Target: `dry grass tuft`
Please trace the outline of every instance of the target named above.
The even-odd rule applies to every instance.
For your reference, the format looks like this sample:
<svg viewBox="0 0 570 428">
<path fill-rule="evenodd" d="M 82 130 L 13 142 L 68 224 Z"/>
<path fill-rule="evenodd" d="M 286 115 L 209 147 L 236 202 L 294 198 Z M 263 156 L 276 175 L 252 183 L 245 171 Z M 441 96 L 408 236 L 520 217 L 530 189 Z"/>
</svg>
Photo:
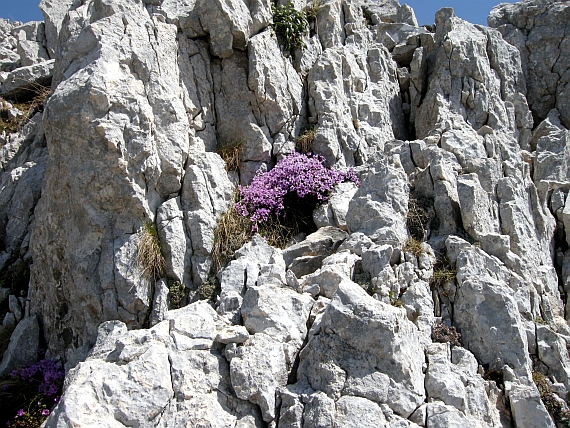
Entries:
<svg viewBox="0 0 570 428">
<path fill-rule="evenodd" d="M 429 203 L 426 199 L 418 199 L 411 195 L 408 202 L 408 212 L 406 222 L 410 235 L 420 242 L 426 239 L 426 228 L 429 218 L 427 207 Z"/>
<path fill-rule="evenodd" d="M 446 284 L 455 280 L 456 276 L 456 270 L 451 267 L 450 263 L 446 257 L 444 257 L 437 261 L 434 267 L 434 271 L 432 276 L 429 281 L 431 288 L 434 289 L 438 287 L 442 287 Z"/>
<path fill-rule="evenodd" d="M 155 225 L 149 222 L 141 229 L 138 242 L 137 265 L 142 272 L 143 276 L 150 280 L 156 280 L 164 276 L 166 267 L 166 263 L 162 254 L 158 234 Z"/>
<path fill-rule="evenodd" d="M 8 104 L 5 100 L 0 99 L 0 132 L 12 133 L 16 132 L 24 126 L 33 116 L 36 112 L 42 112 L 45 103 L 51 92 L 51 88 L 37 84 L 32 90 L 32 98 L 24 102 L 19 102 L 11 103 L 13 107 L 23 112 L 23 115 L 16 118 L 10 118 Z"/>
<path fill-rule="evenodd" d="M 242 140 L 238 140 L 223 145 L 217 148 L 216 153 L 220 155 L 226 164 L 226 171 L 232 171 L 239 172 L 240 163 L 242 159 L 243 150 L 243 146 L 244 142 Z"/>
<path fill-rule="evenodd" d="M 301 135 L 297 138 L 296 151 L 300 153 L 308 153 L 313 151 L 313 143 L 315 139 L 316 135 L 316 127 L 312 127 L 304 130 Z"/>
<path fill-rule="evenodd" d="M 239 215 L 235 209 L 234 203 L 229 210 L 222 215 L 219 220 L 216 228 L 214 232 L 214 246 L 212 254 L 215 272 L 217 272 L 231 261 L 234 256 L 234 253 L 246 243 L 250 241 L 253 236 L 252 225 L 248 218 Z"/>
<path fill-rule="evenodd" d="M 412 253 L 416 258 L 419 258 L 423 252 L 422 243 L 418 240 L 413 237 L 409 237 L 405 242 L 403 247 L 403 251 L 406 252 Z"/>
</svg>

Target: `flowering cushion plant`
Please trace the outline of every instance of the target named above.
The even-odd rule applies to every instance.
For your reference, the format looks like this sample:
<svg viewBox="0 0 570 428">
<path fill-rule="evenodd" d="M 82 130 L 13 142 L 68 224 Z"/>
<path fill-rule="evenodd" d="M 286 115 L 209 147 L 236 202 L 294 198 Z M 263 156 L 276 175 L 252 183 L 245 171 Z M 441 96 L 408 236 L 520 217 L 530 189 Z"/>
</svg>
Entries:
<svg viewBox="0 0 570 428">
<path fill-rule="evenodd" d="M 321 155 L 292 153 L 276 164 L 274 168 L 267 172 L 258 172 L 249 186 L 239 188 L 241 199 L 235 206 L 237 213 L 245 217 L 249 217 L 255 230 L 258 224 L 269 220 L 271 216 L 285 217 L 292 201 L 310 204 L 312 210 L 317 203 L 326 202 L 330 193 L 336 184 L 346 181 L 351 181 L 359 186 L 359 180 L 352 169 L 344 172 L 334 168 L 325 168 L 325 159 Z"/>
</svg>

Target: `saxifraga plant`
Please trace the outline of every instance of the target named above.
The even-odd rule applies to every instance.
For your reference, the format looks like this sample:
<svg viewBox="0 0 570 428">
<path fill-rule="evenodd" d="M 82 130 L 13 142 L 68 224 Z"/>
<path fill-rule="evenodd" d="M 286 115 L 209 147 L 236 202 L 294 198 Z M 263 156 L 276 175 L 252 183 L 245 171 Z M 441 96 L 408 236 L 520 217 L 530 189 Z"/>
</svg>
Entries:
<svg viewBox="0 0 570 428">
<path fill-rule="evenodd" d="M 137 256 L 137 265 L 142 272 L 144 277 L 152 281 L 155 281 L 163 276 L 166 268 L 166 263 L 161 251 L 158 233 L 155 225 L 148 221 L 142 228 L 139 236 Z"/>
<path fill-rule="evenodd" d="M 295 9 L 291 2 L 289 2 L 283 6 L 272 6 L 273 18 L 273 22 L 272 27 L 274 30 L 280 43 L 286 51 L 290 51 L 294 48 L 304 48 L 303 36 L 307 33 L 308 25 L 306 14 Z"/>
</svg>

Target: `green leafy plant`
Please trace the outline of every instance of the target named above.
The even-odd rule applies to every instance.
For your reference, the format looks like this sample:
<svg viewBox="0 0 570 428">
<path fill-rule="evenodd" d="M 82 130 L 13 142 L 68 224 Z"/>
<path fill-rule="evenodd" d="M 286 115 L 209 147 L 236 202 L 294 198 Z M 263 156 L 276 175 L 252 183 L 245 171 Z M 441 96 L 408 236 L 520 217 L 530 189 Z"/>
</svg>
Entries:
<svg viewBox="0 0 570 428">
<path fill-rule="evenodd" d="M 296 151 L 300 153 L 305 154 L 313 151 L 313 143 L 316 137 L 316 127 L 311 127 L 305 129 L 297 139 L 296 146 Z"/>
<path fill-rule="evenodd" d="M 140 231 L 137 252 L 137 265 L 147 279 L 155 281 L 163 276 L 166 268 L 166 263 L 161 251 L 160 243 L 156 227 L 152 222 L 147 222 Z"/>
<path fill-rule="evenodd" d="M 390 290 L 389 297 L 391 305 L 397 307 L 401 307 L 403 306 L 403 302 L 398 298 L 395 296 L 395 292 Z"/>
<path fill-rule="evenodd" d="M 208 279 L 199 286 L 198 287 L 197 292 L 201 300 L 215 300 L 215 297 L 219 294 L 220 288 L 220 283 L 215 275 L 211 275 Z"/>
<path fill-rule="evenodd" d="M 295 9 L 291 2 L 289 2 L 283 6 L 272 6 L 273 18 L 273 22 L 272 27 L 274 30 L 280 43 L 286 51 L 290 51 L 294 48 L 304 48 L 303 36 L 307 33 L 308 23 L 304 13 Z"/>
<path fill-rule="evenodd" d="M 239 172 L 240 163 L 242 159 L 243 147 L 243 140 L 237 140 L 223 145 L 216 149 L 216 153 L 220 155 L 226 164 L 226 171 L 232 171 Z"/>
<path fill-rule="evenodd" d="M 539 392 L 542 401 L 549 412 L 554 418 L 558 426 L 566 427 L 570 427 L 570 411 L 564 409 L 563 405 L 556 398 L 545 375 L 536 371 L 532 371 L 532 378 Z"/>
<path fill-rule="evenodd" d="M 168 298 L 170 305 L 171 309 L 177 309 L 181 308 L 184 304 L 184 300 L 187 294 L 185 286 L 179 281 L 175 281 L 173 282 L 169 282 L 168 287 L 169 291 L 168 294 Z"/>
</svg>

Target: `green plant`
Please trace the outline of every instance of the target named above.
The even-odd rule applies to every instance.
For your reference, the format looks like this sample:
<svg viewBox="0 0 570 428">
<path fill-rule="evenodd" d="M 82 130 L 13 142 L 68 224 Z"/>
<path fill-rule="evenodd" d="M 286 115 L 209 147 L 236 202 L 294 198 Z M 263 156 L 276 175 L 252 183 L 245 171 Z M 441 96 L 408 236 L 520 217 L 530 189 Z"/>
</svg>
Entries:
<svg viewBox="0 0 570 428">
<path fill-rule="evenodd" d="M 532 377 L 534 382 L 539 392 L 542 401 L 549 412 L 554 418 L 558 426 L 566 427 L 570 427 L 570 410 L 565 410 L 562 404 L 555 396 L 546 377 L 541 373 L 533 370 Z"/>
<path fill-rule="evenodd" d="M 137 253 L 137 265 L 142 272 L 143 276 L 150 280 L 155 281 L 163 276 L 166 268 L 166 263 L 162 255 L 159 238 L 156 227 L 153 223 L 148 222 L 140 229 Z"/>
<path fill-rule="evenodd" d="M 184 304 L 184 300 L 187 295 L 186 287 L 179 281 L 175 281 L 173 282 L 169 282 L 168 287 L 169 291 L 168 294 L 168 298 L 170 305 L 170 309 L 177 309 L 181 308 Z"/>
<path fill-rule="evenodd" d="M 209 278 L 198 287 L 197 292 L 201 300 L 215 300 L 215 297 L 219 294 L 220 288 L 220 283 L 215 275 L 211 275 Z"/>
<path fill-rule="evenodd" d="M 422 243 L 418 240 L 413 237 L 409 237 L 405 242 L 403 247 L 403 251 L 406 252 L 412 253 L 416 258 L 419 258 L 423 252 Z"/>
<path fill-rule="evenodd" d="M 321 1 L 319 0 L 313 0 L 307 4 L 308 5 L 303 8 L 303 14 L 304 12 L 306 18 L 309 23 L 314 22 L 316 21 L 317 15 L 321 7 Z"/>
<path fill-rule="evenodd" d="M 398 298 L 395 297 L 395 293 L 394 291 L 390 291 L 389 295 L 390 303 L 393 306 L 397 307 L 401 307 L 403 306 L 403 302 Z"/>
<path fill-rule="evenodd" d="M 538 316 L 534 319 L 535 323 L 543 325 L 548 325 L 548 322 L 544 320 L 541 316 Z"/>
<path fill-rule="evenodd" d="M 239 172 L 240 163 L 242 159 L 243 149 L 244 140 L 238 140 L 222 145 L 216 149 L 216 153 L 220 155 L 226 164 L 226 171 L 232 171 Z"/>
<path fill-rule="evenodd" d="M 316 135 L 316 127 L 311 127 L 305 129 L 297 139 L 296 146 L 296 151 L 303 154 L 308 153 L 313 151 L 313 143 L 315 139 Z"/>
<path fill-rule="evenodd" d="M 273 18 L 273 22 L 272 27 L 274 30 L 280 43 L 287 52 L 295 48 L 302 48 L 305 46 L 303 40 L 304 35 L 307 33 L 308 23 L 304 13 L 295 9 L 291 2 L 289 2 L 283 6 L 272 6 Z"/>
</svg>

